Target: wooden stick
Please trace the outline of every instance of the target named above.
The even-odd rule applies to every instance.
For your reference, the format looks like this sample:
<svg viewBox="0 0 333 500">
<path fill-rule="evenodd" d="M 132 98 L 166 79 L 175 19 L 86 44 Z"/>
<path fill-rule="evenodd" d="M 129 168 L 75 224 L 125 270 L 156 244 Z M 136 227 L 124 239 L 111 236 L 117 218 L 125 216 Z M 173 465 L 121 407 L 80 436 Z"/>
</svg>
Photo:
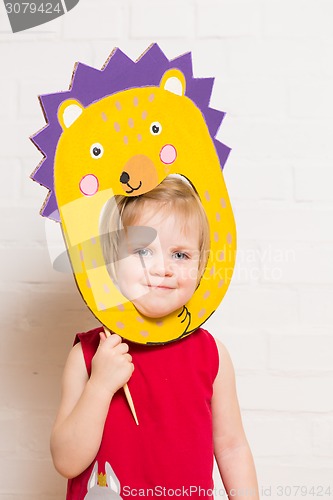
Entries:
<svg viewBox="0 0 333 500">
<path fill-rule="evenodd" d="M 138 426 L 139 424 L 136 413 L 132 397 L 127 383 L 123 386 L 123 387 L 126 398 L 130 408 L 135 421 Z"/>
<path fill-rule="evenodd" d="M 132 397 L 127 383 L 123 386 L 123 387 L 126 398 L 131 411 L 135 421 L 138 426 L 139 424 L 136 413 Z M 104 332 L 106 337 L 108 337 L 111 335 L 109 330 L 104 326 Z"/>
</svg>

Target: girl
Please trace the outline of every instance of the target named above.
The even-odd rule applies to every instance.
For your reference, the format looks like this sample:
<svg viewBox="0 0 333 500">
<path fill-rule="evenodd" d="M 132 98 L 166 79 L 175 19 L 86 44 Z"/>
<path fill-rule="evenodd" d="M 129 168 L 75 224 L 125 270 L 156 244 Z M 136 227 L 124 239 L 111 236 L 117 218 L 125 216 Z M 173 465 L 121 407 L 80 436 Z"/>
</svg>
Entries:
<svg viewBox="0 0 333 500">
<path fill-rule="evenodd" d="M 186 337 L 165 345 L 150 346 L 124 342 L 117 333 L 106 338 L 102 327 L 77 336 L 64 370 L 61 402 L 51 438 L 51 450 L 55 466 L 60 473 L 69 479 L 67 499 L 85 499 L 95 470 L 98 474 L 99 491 L 112 481 L 105 474 L 111 467 L 122 497 L 147 496 L 213 497 L 212 469 L 214 454 L 227 493 L 237 499 L 258 500 L 258 490 L 253 460 L 243 429 L 236 392 L 233 366 L 226 348 L 201 327 Z M 152 191 L 137 197 L 116 196 L 104 212 L 102 221 L 103 249 L 109 272 L 122 294 L 146 317 L 161 318 L 161 326 L 166 317 L 187 303 L 198 286 L 205 267 L 209 248 L 209 225 L 199 198 L 192 186 L 178 178 L 167 178 Z M 132 393 L 140 425 L 136 426 L 121 388 L 128 382 Z M 145 227 L 154 230 L 157 238 L 147 242 Z"/>
</svg>

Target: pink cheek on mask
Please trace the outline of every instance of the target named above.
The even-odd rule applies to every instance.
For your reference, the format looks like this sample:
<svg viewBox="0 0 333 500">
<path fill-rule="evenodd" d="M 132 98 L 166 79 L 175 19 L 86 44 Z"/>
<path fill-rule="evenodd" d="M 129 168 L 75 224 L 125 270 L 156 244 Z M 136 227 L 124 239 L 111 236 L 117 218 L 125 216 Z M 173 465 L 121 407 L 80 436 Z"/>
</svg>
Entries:
<svg viewBox="0 0 333 500">
<path fill-rule="evenodd" d="M 99 186 L 99 184 L 98 180 L 96 176 L 92 174 L 88 174 L 82 178 L 79 184 L 80 191 L 81 191 L 83 195 L 88 196 L 92 196 L 96 194 L 98 190 Z"/>
<path fill-rule="evenodd" d="M 161 161 L 165 164 L 171 164 L 176 160 L 177 156 L 177 152 L 174 146 L 170 144 L 166 144 L 168 145 L 163 146 L 160 152 L 160 157 Z"/>
</svg>

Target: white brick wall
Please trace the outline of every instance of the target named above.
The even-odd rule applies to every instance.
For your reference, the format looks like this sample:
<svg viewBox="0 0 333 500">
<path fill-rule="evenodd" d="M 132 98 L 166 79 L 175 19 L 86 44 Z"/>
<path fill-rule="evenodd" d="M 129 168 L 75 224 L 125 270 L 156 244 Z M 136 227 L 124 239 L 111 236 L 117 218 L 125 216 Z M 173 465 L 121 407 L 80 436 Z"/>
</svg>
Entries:
<svg viewBox="0 0 333 500">
<path fill-rule="evenodd" d="M 0 51 L 1 57 L 0 102 L 1 149 L 0 154 L 0 327 L 0 500 L 59 500 L 64 498 L 65 483 L 53 470 L 48 449 L 48 437 L 58 402 L 61 371 L 75 332 L 90 328 L 95 322 L 85 307 L 70 276 L 54 272 L 48 259 L 43 221 L 38 213 L 46 192 L 27 178 L 41 158 L 27 137 L 45 125 L 36 95 L 68 89 L 74 63 L 79 61 L 100 67 L 116 45 L 134 59 L 156 40 L 170 59 L 191 49 L 196 76 L 217 76 L 211 104 L 228 112 L 218 136 L 233 148 L 225 173 L 237 220 L 239 251 L 233 284 L 219 309 L 206 326 L 227 345 L 235 364 L 239 396 L 244 422 L 257 466 L 262 498 L 280 499 L 278 486 L 331 486 L 333 495 L 333 357 L 333 273 L 332 192 L 333 32 L 332 27 L 333 5 L 330 0 L 181 0 L 177 1 L 155 0 L 82 0 L 67 16 L 32 30 L 12 35 L 4 9 L 0 4 Z M 284 490 L 282 497 L 297 498 Z M 315 498 L 308 492 L 303 498 Z"/>
<path fill-rule="evenodd" d="M 205 2 L 201 1 L 197 2 L 197 36 L 199 39 L 204 38 L 227 38 L 255 36 L 261 31 L 262 19 L 262 11 L 260 4 L 257 0 L 250 2 L 234 0 L 218 0 L 212 1 L 210 0 Z"/>
</svg>

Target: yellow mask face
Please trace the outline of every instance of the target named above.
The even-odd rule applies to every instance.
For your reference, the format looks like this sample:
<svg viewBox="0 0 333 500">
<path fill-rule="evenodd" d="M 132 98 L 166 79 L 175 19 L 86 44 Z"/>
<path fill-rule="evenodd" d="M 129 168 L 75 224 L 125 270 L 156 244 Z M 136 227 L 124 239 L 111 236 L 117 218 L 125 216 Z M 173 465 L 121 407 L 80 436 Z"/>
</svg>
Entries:
<svg viewBox="0 0 333 500">
<path fill-rule="evenodd" d="M 171 68 L 163 73 L 158 85 L 132 87 L 112 93 L 85 106 L 77 99 L 71 98 L 63 100 L 57 110 L 57 119 L 62 131 L 56 147 L 54 158 L 54 189 L 63 232 L 77 286 L 88 307 L 104 326 L 128 340 L 144 344 L 166 343 L 190 334 L 209 318 L 221 301 L 228 287 L 233 272 L 236 246 L 236 232 L 233 214 L 222 173 L 220 159 L 202 111 L 186 94 L 186 76 L 179 68 Z M 210 225 L 210 251 L 207 265 L 199 285 L 191 299 L 182 308 L 162 318 L 154 319 L 143 316 L 119 291 L 110 277 L 103 255 L 99 227 L 102 211 L 107 201 L 115 195 L 137 196 L 153 189 L 171 174 L 180 174 L 190 181 L 199 195 Z"/>
</svg>

